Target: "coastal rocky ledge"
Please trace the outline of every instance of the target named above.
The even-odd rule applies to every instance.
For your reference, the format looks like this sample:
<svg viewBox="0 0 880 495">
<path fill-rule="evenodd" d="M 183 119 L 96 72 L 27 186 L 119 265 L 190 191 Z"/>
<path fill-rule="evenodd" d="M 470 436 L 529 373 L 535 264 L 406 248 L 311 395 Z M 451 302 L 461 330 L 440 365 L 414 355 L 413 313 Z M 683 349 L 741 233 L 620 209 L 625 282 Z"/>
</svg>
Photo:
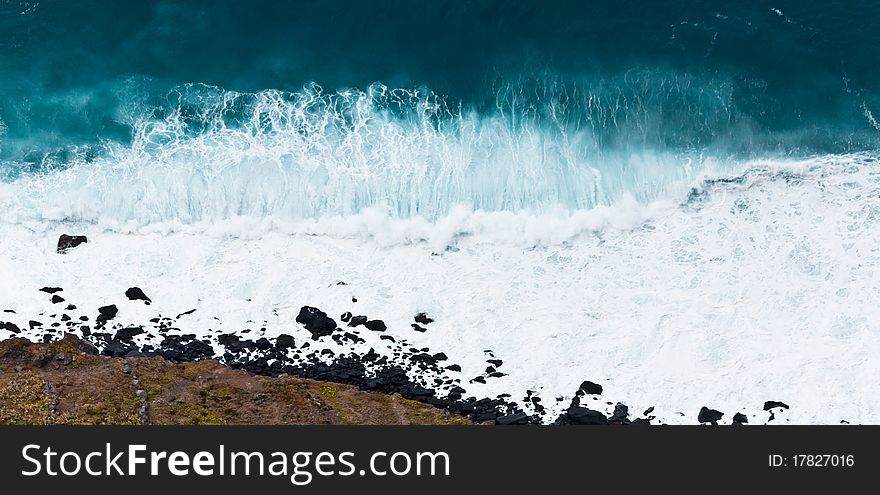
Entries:
<svg viewBox="0 0 880 495">
<path fill-rule="evenodd" d="M 377 393 L 427 405 L 471 422 L 505 425 L 545 424 L 566 425 L 640 425 L 663 424 L 652 408 L 636 414 L 623 402 L 608 400 L 601 384 L 586 379 L 569 397 L 542 397 L 538 391 L 528 390 L 523 398 L 515 398 L 506 393 L 493 397 L 479 397 L 473 384 L 485 384 L 505 376 L 511 364 L 487 349 L 483 373 L 464 375 L 461 366 L 441 350 L 412 345 L 399 330 L 391 332 L 384 321 L 375 317 L 346 311 L 337 318 L 314 306 L 301 306 L 289 333 L 267 334 L 265 328 L 197 335 L 182 331 L 179 321 L 198 310 L 190 309 L 173 316 L 158 314 L 146 321 L 134 323 L 119 317 L 120 305 L 133 304 L 152 307 L 153 299 L 140 287 L 129 287 L 116 301 L 90 310 L 78 308 L 75 301 L 68 301 L 63 287 L 47 286 L 40 289 L 52 309 L 37 315 L 18 315 L 14 308 L 0 309 L 0 339 L 21 337 L 47 345 L 59 342 L 77 342 L 76 349 L 87 349 L 90 354 L 125 360 L 152 359 L 173 363 L 218 362 L 233 370 L 242 370 L 255 377 L 290 377 L 351 386 L 364 392 Z M 689 414 L 675 413 L 695 424 L 740 424 L 772 422 L 790 406 L 780 401 L 767 399 L 763 409 L 764 417 L 735 412 L 728 415 L 707 405 Z M 417 312 L 406 332 L 429 333 L 435 318 L 424 312 Z M 63 254 L 87 241 L 84 236 L 62 236 L 58 242 L 58 251 Z M 548 408 L 548 400 L 556 401 Z"/>
<path fill-rule="evenodd" d="M 366 392 L 345 384 L 329 383 L 294 377 L 263 377 L 232 369 L 214 360 L 203 360 L 196 362 L 171 362 L 160 357 L 124 358 L 98 355 L 94 346 L 70 334 L 61 340 L 45 344 L 14 338 L 0 342 L 0 424 L 330 424 L 430 424 L 434 425 L 472 424 L 465 419 L 434 407 L 393 394 Z"/>
<path fill-rule="evenodd" d="M 114 323 L 120 310 L 113 304 L 96 308 L 93 319 L 87 315 L 70 316 L 78 308 L 72 304 L 63 305 L 63 287 L 44 287 L 39 290 L 52 297 L 52 302 L 64 306 L 64 311 L 29 321 L 27 331 L 43 335 L 39 345 L 19 337 L 24 330 L 13 322 L 0 321 L 0 338 L 13 337 L 0 343 L 0 368 L 6 381 L 10 380 L 9 369 L 20 372 L 28 366 L 76 375 L 78 367 L 87 362 L 113 369 L 141 362 L 170 369 L 179 365 L 187 377 L 191 370 L 201 370 L 198 378 L 236 372 L 249 379 L 296 379 L 301 389 L 304 383 L 334 387 L 345 385 L 365 393 L 379 394 L 412 407 L 415 402 L 438 412 L 420 417 L 431 423 L 460 421 L 504 425 L 549 424 L 562 425 L 650 425 L 655 419 L 653 407 L 634 417 L 625 403 L 604 401 L 602 385 L 585 379 L 562 414 L 548 422 L 540 395 L 529 390 L 519 403 L 506 394 L 491 398 L 468 397 L 461 378 L 451 377 L 461 373 L 461 366 L 450 362 L 446 353 L 408 346 L 405 341 L 398 342 L 389 335 L 382 335 L 382 342 L 391 347 L 393 359 L 370 348 L 367 352 L 335 353 L 329 349 L 311 350 L 311 343 L 329 339 L 341 345 L 363 343 L 360 332 L 385 332 L 384 321 L 347 313 L 340 316 L 341 324 L 317 307 L 303 306 L 295 320 L 309 332 L 310 339 L 299 343 L 292 335 L 281 334 L 273 338 L 248 338 L 247 333 L 225 333 L 217 335 L 216 341 L 197 338 L 195 334 L 176 333 L 175 321 L 196 310 L 187 311 L 174 317 L 156 316 L 146 326 Z M 503 375 L 504 361 L 491 356 L 484 374 L 467 381 L 481 383 Z M 702 424 L 721 424 L 725 413 L 704 406 L 693 419 Z M 279 417 L 261 418 L 231 412 L 222 418 L 222 422 L 287 421 Z M 781 401 L 766 401 L 764 408 L 771 422 L 777 413 L 790 407 Z M 149 304 L 151 300 L 140 288 L 132 287 L 124 293 L 127 299 Z M 740 425 L 750 423 L 746 414 L 737 411 L 729 424 Z M 0 404 L 9 407 L 10 399 L 3 394 L 18 389 L 11 386 L 0 390 Z M 613 413 L 607 414 L 591 407 L 591 403 L 613 406 Z M 175 397 L 181 407 L 194 407 L 189 398 Z M 419 313 L 415 320 L 426 326 L 433 320 Z M 109 422 L 126 422 L 133 419 L 101 416 Z M 191 422 L 212 421 L 218 418 L 197 416 Z M 70 412 L 72 419 L 87 422 L 89 418 Z M 7 412 L 0 421 L 13 421 L 17 416 Z M 142 421 L 165 421 L 160 414 Z M 379 415 L 370 420 L 383 421 L 389 417 Z M 7 309 L 2 313 L 15 314 L 15 310 Z M 99 356 L 110 361 L 95 361 Z M 334 422 L 325 418 L 319 422 Z"/>
</svg>

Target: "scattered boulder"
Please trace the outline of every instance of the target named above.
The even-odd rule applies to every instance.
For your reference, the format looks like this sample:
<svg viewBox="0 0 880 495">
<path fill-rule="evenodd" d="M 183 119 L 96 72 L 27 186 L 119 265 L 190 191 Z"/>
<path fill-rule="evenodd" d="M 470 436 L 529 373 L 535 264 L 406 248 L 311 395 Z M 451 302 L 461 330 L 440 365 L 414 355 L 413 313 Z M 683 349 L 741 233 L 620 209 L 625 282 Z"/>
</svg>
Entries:
<svg viewBox="0 0 880 495">
<path fill-rule="evenodd" d="M 52 296 L 51 301 L 53 304 L 57 304 L 65 301 L 65 299 L 57 294 Z"/>
<path fill-rule="evenodd" d="M 151 302 L 151 299 L 147 296 L 144 293 L 140 288 L 136 287 L 132 287 L 125 291 L 126 297 L 130 300 L 141 300 L 145 302 L 148 306 Z"/>
<path fill-rule="evenodd" d="M 323 312 L 316 308 L 307 306 L 303 306 L 295 320 L 299 323 L 304 324 L 306 329 L 312 334 L 312 339 L 316 340 L 321 337 L 331 335 L 336 328 L 336 321 L 329 317 Z"/>
<path fill-rule="evenodd" d="M 62 291 L 63 289 L 59 287 L 44 287 L 40 289 L 39 290 L 39 291 L 44 292 L 51 294 Z"/>
<path fill-rule="evenodd" d="M 629 424 L 630 422 L 628 418 L 628 406 L 618 402 L 615 406 L 612 416 L 609 419 L 609 423 L 616 424 Z"/>
<path fill-rule="evenodd" d="M 382 332 L 386 331 L 387 328 L 383 320 L 371 320 L 364 323 L 365 327 L 372 331 Z"/>
<path fill-rule="evenodd" d="M 281 350 L 292 348 L 296 345 L 293 337 L 289 335 L 285 334 L 280 334 L 276 339 L 275 348 Z"/>
<path fill-rule="evenodd" d="M 64 234 L 62 234 L 59 238 L 57 246 L 57 253 L 62 254 L 66 253 L 67 251 L 76 247 L 83 243 L 89 242 L 86 236 L 80 236 L 76 235 L 72 236 Z"/>
<path fill-rule="evenodd" d="M 725 415 L 722 412 L 703 406 L 699 412 L 698 417 L 698 421 L 701 423 L 710 423 L 713 425 L 717 425 L 717 422 Z"/>
<path fill-rule="evenodd" d="M 21 331 L 19 327 L 13 323 L 9 322 L 0 322 L 0 329 L 6 330 L 14 334 L 18 334 Z"/>
<path fill-rule="evenodd" d="M 166 359 L 174 361 L 193 361 L 210 358 L 214 355 L 214 350 L 212 346 L 205 342 L 196 339 L 192 333 L 186 335 L 166 336 L 159 346 L 160 350 L 156 353 Z"/>
<path fill-rule="evenodd" d="M 126 341 L 130 341 L 135 336 L 140 335 L 145 333 L 145 330 L 141 327 L 126 327 L 118 330 L 115 335 L 115 340 Z"/>
<path fill-rule="evenodd" d="M 589 395 L 601 395 L 603 391 L 603 387 L 601 385 L 594 383 L 590 381 L 584 381 L 580 386 L 578 391 L 578 395 L 586 394 Z"/>
<path fill-rule="evenodd" d="M 732 425 L 740 425 L 747 424 L 748 422 L 748 418 L 743 414 L 738 412 L 734 414 L 732 421 Z"/>
<path fill-rule="evenodd" d="M 133 346 L 127 344 L 117 340 L 111 340 L 104 348 L 101 354 L 114 357 L 124 357 L 130 352 L 134 350 Z"/>
<path fill-rule="evenodd" d="M 776 401 L 765 401 L 763 408 L 764 411 L 769 411 L 774 408 L 790 409 L 788 405 L 782 402 Z"/>
<path fill-rule="evenodd" d="M 432 323 L 435 320 L 429 317 L 428 317 L 426 313 L 422 312 L 416 314 L 414 318 L 415 322 L 418 323 L 425 325 Z"/>
<path fill-rule="evenodd" d="M 411 326 L 413 329 L 415 331 L 423 333 L 427 331 L 427 329 L 417 324 L 411 324 Z"/>
<path fill-rule="evenodd" d="M 518 412 L 516 413 L 502 416 L 495 418 L 495 425 L 521 425 L 529 423 L 529 416 L 524 412 Z"/>
<path fill-rule="evenodd" d="M 349 321 L 348 324 L 349 327 L 357 327 L 355 326 L 366 324 L 368 320 L 367 316 L 359 315 L 357 316 L 352 316 Z"/>
<path fill-rule="evenodd" d="M 583 407 L 577 406 L 572 406 L 565 412 L 558 422 L 562 424 L 583 425 L 608 425 L 608 419 L 603 413 Z"/>
<path fill-rule="evenodd" d="M 348 322 L 352 318 L 352 314 L 349 312 L 345 312 L 340 316 L 340 320 L 344 322 Z"/>
<path fill-rule="evenodd" d="M 114 305 L 110 305 L 101 307 L 98 308 L 99 314 L 96 320 L 99 324 L 103 324 L 112 319 L 116 316 L 118 312 L 118 308 Z"/>
</svg>

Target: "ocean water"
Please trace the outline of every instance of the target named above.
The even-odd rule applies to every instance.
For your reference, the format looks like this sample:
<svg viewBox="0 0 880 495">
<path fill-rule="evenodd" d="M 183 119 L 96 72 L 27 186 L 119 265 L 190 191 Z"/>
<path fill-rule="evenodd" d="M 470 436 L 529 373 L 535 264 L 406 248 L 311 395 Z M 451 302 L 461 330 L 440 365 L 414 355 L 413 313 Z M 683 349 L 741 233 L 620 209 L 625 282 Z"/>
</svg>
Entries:
<svg viewBox="0 0 880 495">
<path fill-rule="evenodd" d="M 82 2 L 0 0 L 0 276 L 13 282 L 0 290 L 0 305 L 15 310 L 23 328 L 32 315 L 53 311 L 36 288 L 62 284 L 82 308 L 107 304 L 133 284 L 152 294 L 152 310 L 175 314 L 198 307 L 181 331 L 210 336 L 220 327 L 235 332 L 265 318 L 267 336 L 290 331 L 297 308 L 308 303 L 333 314 L 357 310 L 387 320 L 391 334 L 444 352 L 462 364 L 464 382 L 485 367 L 485 348 L 506 361 L 508 377 L 464 387 L 476 397 L 539 390 L 547 397 L 569 396 L 584 379 L 600 380 L 617 399 L 637 408 L 653 406 L 665 422 L 693 422 L 701 405 L 756 415 L 765 400 L 785 400 L 792 422 L 880 421 L 876 376 L 880 253 L 880 70 L 880 9 L 872 2 L 529 1 L 323 2 L 214 1 Z M 66 256 L 55 255 L 53 243 L 61 233 L 88 233 L 91 242 Z M 431 332 L 414 335 L 408 325 L 418 310 L 437 316 Z M 120 318 L 137 325 L 152 315 L 121 305 Z"/>
</svg>

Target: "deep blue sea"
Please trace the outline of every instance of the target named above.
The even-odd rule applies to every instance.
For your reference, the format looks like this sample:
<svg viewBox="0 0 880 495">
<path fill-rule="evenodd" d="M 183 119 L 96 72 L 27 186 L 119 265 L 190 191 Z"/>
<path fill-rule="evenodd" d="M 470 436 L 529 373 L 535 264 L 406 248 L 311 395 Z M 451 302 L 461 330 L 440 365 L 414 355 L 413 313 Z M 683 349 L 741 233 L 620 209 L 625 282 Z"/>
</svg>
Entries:
<svg viewBox="0 0 880 495">
<path fill-rule="evenodd" d="M 131 188 L 126 197 L 147 199 L 142 209 L 122 205 L 100 214 L 144 221 L 179 218 L 185 221 L 245 214 L 302 217 L 354 213 L 368 206 L 385 205 L 396 215 L 438 217 L 456 203 L 487 210 L 590 209 L 629 194 L 643 202 L 674 194 L 706 170 L 738 170 L 745 160 L 861 152 L 877 150 L 880 112 L 880 5 L 870 1 L 516 1 L 289 1 L 161 0 L 140 2 L 0 0 L 0 181 L 30 185 L 20 194 L 44 202 L 43 192 L 59 184 L 94 198 L 108 182 Z M 166 190 L 171 181 L 190 184 L 179 195 L 151 196 L 150 190 Z"/>
</svg>

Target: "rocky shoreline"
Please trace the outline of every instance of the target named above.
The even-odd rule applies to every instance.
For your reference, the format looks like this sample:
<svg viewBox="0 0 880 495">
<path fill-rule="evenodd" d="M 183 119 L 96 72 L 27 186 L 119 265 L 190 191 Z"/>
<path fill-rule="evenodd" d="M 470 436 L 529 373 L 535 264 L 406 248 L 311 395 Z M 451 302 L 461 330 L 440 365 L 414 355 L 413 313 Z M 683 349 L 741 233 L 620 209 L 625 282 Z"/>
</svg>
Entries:
<svg viewBox="0 0 880 495">
<path fill-rule="evenodd" d="M 468 384 L 480 384 L 506 376 L 504 359 L 487 349 L 485 371 L 477 376 L 464 377 L 461 366 L 454 363 L 442 350 L 415 347 L 399 335 L 391 335 L 384 321 L 375 317 L 345 312 L 336 319 L 315 306 L 302 306 L 294 321 L 301 327 L 289 333 L 268 336 L 258 323 L 237 332 L 198 336 L 180 329 L 179 321 L 197 310 L 192 309 L 173 316 L 158 314 L 142 323 L 120 322 L 118 304 L 152 305 L 152 299 L 140 287 L 129 287 L 116 303 L 84 311 L 64 297 L 64 287 L 39 288 L 58 311 L 33 316 L 24 328 L 9 320 L 15 314 L 17 321 L 24 321 L 11 307 L 0 314 L 0 338 L 21 337 L 48 344 L 72 336 L 93 347 L 96 354 L 117 358 L 161 358 L 170 362 L 189 363 L 215 359 L 232 369 L 244 370 L 251 375 L 269 377 L 292 377 L 349 385 L 366 392 L 394 395 L 429 405 L 477 423 L 490 422 L 501 425 L 544 424 L 619 425 L 647 425 L 658 422 L 652 408 L 634 415 L 624 403 L 605 399 L 602 385 L 587 380 L 569 397 L 553 397 L 562 410 L 562 414 L 550 415 L 538 391 L 529 390 L 520 400 L 503 393 L 495 397 L 476 397 L 467 390 Z M 704 406 L 692 420 L 706 424 L 745 424 L 750 419 L 739 411 L 725 422 L 723 412 Z M 430 331 L 433 318 L 424 312 L 413 315 L 410 331 L 422 333 Z M 61 236 L 57 251 L 62 255 L 88 241 L 84 236 Z M 775 413 L 789 409 L 785 403 L 767 400 L 764 409 L 772 422 Z M 378 335 L 383 348 L 379 349 L 366 344 L 365 334 Z"/>
<path fill-rule="evenodd" d="M 94 346 L 69 334 L 64 339 L 47 344 L 35 343 L 19 338 L 0 340 L 0 424 L 124 424 L 147 425 L 301 424 L 424 425 L 473 424 L 465 419 L 434 407 L 393 394 L 365 392 L 351 386 L 292 377 L 263 377 L 232 369 L 214 360 L 208 359 L 195 362 L 172 362 L 159 357 L 112 357 L 98 355 Z"/>
</svg>

